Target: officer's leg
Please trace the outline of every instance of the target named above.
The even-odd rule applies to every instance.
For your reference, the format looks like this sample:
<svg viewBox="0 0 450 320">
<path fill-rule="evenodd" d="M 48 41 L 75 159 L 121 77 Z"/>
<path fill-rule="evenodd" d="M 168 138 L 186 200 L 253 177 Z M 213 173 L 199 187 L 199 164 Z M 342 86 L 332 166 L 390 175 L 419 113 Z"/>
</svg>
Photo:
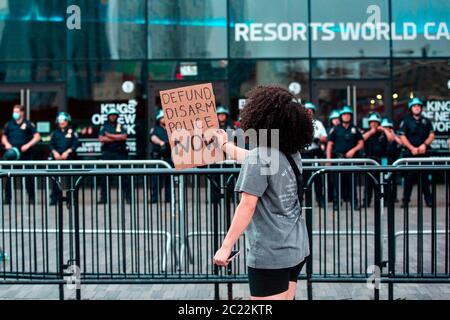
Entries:
<svg viewBox="0 0 450 320">
<path fill-rule="evenodd" d="M 49 183 L 51 188 L 50 200 L 50 204 L 51 206 L 56 205 L 58 193 L 59 193 L 59 189 L 55 180 L 53 179 L 49 179 Z M 56 179 L 57 179 L 57 177 L 53 177 Z"/>
<path fill-rule="evenodd" d="M 315 190 L 316 198 L 319 205 L 323 206 L 325 205 L 324 198 L 323 185 L 324 187 L 324 179 L 325 179 L 323 175 L 321 175 L 316 179 Z M 315 158 L 318 159 L 322 159 L 323 157 L 323 155 L 320 149 L 319 148 L 316 152 L 316 154 Z"/>
<path fill-rule="evenodd" d="M 155 174 L 154 173 L 151 177 L 151 202 L 153 203 L 157 203 L 158 201 L 158 197 L 159 179 L 159 175 Z"/>
<path fill-rule="evenodd" d="M 164 179 L 165 181 L 164 185 L 165 191 L 165 200 L 166 202 L 170 202 L 171 200 L 171 186 L 172 188 L 171 181 L 171 176 L 167 175 L 166 175 Z"/>
<path fill-rule="evenodd" d="M 107 177 L 105 176 L 101 176 L 98 178 L 100 189 L 100 198 L 99 202 L 102 203 L 106 203 L 107 201 L 107 192 L 108 188 L 107 183 Z M 113 155 L 109 152 L 103 152 L 102 157 L 103 160 L 113 160 Z M 111 183 L 109 183 L 109 188 L 111 185 Z"/>
<path fill-rule="evenodd" d="M 333 201 L 334 197 L 333 198 L 334 190 L 334 175 L 332 174 L 328 174 L 326 175 L 327 183 L 328 191 L 327 189 L 328 198 L 328 202 Z"/>
<path fill-rule="evenodd" d="M 30 202 L 34 202 L 35 196 L 35 180 L 33 176 L 28 176 L 25 178 L 26 188 L 27 192 L 30 200 Z M 32 156 L 31 153 L 28 152 L 21 155 L 21 160 L 30 161 L 32 160 Z M 26 166 L 26 169 L 32 169 L 32 167 L 30 166 Z"/>
<path fill-rule="evenodd" d="M 340 200 L 342 197 L 342 175 L 338 173 L 332 173 L 331 176 L 332 176 L 333 184 L 333 203 L 334 209 L 337 209 L 340 205 Z"/>
<path fill-rule="evenodd" d="M 366 182 L 366 195 L 365 193 L 366 200 L 364 205 L 367 204 L 367 206 L 371 206 L 371 202 L 373 194 L 374 188 L 374 183 L 370 176 L 365 176 Z"/>
<path fill-rule="evenodd" d="M 413 184 L 414 180 L 414 175 L 417 173 L 413 173 L 407 172 L 404 176 L 404 185 L 403 204 L 405 204 L 405 205 L 409 203 L 412 191 Z"/>
<path fill-rule="evenodd" d="M 5 191 L 5 197 L 4 202 L 5 204 L 9 204 L 11 203 L 11 199 L 12 189 L 11 191 L 12 185 L 12 179 L 14 178 L 7 177 L 7 178 L 3 180 Z M 4 169 L 8 169 L 11 167 L 7 166 L 9 167 L 5 167 Z"/>
<path fill-rule="evenodd" d="M 424 196 L 427 206 L 432 206 L 432 197 L 430 189 L 431 186 L 429 178 L 429 173 L 422 173 L 421 176 L 422 188 L 422 192 Z"/>
<path fill-rule="evenodd" d="M 303 173 L 304 184 L 306 185 L 310 178 L 312 174 L 310 170 L 304 170 Z M 310 153 L 305 153 L 301 155 L 302 157 L 302 159 L 312 159 L 312 156 L 311 158 Z M 314 185 L 315 187 L 315 182 Z M 308 166 L 310 166 L 309 164 Z M 316 195 L 317 197 L 317 194 Z"/>
<path fill-rule="evenodd" d="M 341 174 L 342 185 L 341 188 L 342 197 L 345 203 L 351 200 L 352 180 L 351 174 L 349 173 L 345 173 Z"/>
<path fill-rule="evenodd" d="M 397 179 L 398 175 L 395 175 L 395 176 L 392 182 L 393 190 L 392 189 L 393 195 L 392 199 L 393 198 L 395 202 L 398 202 L 398 197 L 397 188 L 398 184 Z M 392 157 L 388 159 L 388 164 L 391 165 L 396 161 L 396 158 L 392 158 Z"/>
<path fill-rule="evenodd" d="M 126 201 L 129 203 L 131 203 L 131 192 L 130 179 L 127 175 L 123 175 L 122 178 L 122 189 L 125 196 Z M 118 160 L 128 160 L 128 154 L 124 153 L 120 153 L 119 155 L 118 153 Z"/>
</svg>

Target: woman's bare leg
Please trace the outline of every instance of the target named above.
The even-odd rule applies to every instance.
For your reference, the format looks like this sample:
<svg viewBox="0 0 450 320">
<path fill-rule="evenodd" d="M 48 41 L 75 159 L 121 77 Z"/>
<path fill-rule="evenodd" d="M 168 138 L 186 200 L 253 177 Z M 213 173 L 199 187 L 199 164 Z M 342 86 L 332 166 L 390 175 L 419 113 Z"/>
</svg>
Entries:
<svg viewBox="0 0 450 320">
<path fill-rule="evenodd" d="M 287 300 L 294 300 L 296 294 L 297 282 L 294 282 L 290 281 L 289 283 L 289 287 L 287 293 Z"/>
</svg>

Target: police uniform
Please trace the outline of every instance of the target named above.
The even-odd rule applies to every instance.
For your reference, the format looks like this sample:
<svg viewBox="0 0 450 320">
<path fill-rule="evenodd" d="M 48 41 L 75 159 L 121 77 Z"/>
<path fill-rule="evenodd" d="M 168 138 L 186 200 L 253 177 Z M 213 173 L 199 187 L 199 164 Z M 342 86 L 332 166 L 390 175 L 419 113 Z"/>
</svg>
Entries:
<svg viewBox="0 0 450 320">
<path fill-rule="evenodd" d="M 399 133 L 400 135 L 404 135 L 408 140 L 414 147 L 418 147 L 425 142 L 429 135 L 429 134 L 433 132 L 432 122 L 429 119 L 422 116 L 418 119 L 414 118 L 412 115 L 408 115 L 400 124 Z M 404 157 L 411 157 L 413 156 L 410 151 L 406 149 L 403 154 Z M 421 154 L 420 157 L 424 157 Z"/>
<path fill-rule="evenodd" d="M 33 137 L 37 132 L 34 123 L 27 120 L 25 120 L 18 124 L 15 120 L 10 120 L 6 125 L 4 129 L 4 135 L 6 135 L 10 144 L 14 147 L 21 151 L 21 147 L 31 141 Z M 21 152 L 20 160 L 32 160 L 32 148 L 31 148 L 24 153 Z"/>
<path fill-rule="evenodd" d="M 166 143 L 165 144 L 162 148 L 159 144 L 156 144 L 152 142 L 152 158 L 166 161 L 170 163 L 172 162 L 171 156 L 171 152 L 170 148 L 169 139 L 166 129 L 159 125 L 156 125 L 155 127 L 150 130 L 150 137 L 155 136 L 159 139 Z"/>
<path fill-rule="evenodd" d="M 32 151 L 33 147 L 24 152 L 21 151 L 21 147 L 31 141 L 33 137 L 37 132 L 35 125 L 31 122 L 27 120 L 24 120 L 20 123 L 18 123 L 14 120 L 9 120 L 5 126 L 3 133 L 7 138 L 10 144 L 21 152 L 19 160 L 32 160 Z M 26 177 L 25 179 L 27 192 L 30 198 L 30 201 L 33 202 L 35 196 L 34 179 L 31 177 Z M 5 196 L 5 202 L 10 204 L 11 196 L 11 180 L 7 179 L 6 185 Z"/>
<path fill-rule="evenodd" d="M 365 139 L 364 145 L 365 157 L 369 158 L 381 163 L 381 159 L 387 155 L 388 141 L 386 135 L 382 132 L 377 131 L 376 133 L 372 135 L 366 140 Z M 367 206 L 370 206 L 371 204 L 372 197 L 375 186 L 373 180 L 368 178 L 366 183 L 366 202 Z M 381 118 L 379 122 L 381 126 Z"/>
<path fill-rule="evenodd" d="M 388 140 L 387 145 L 387 163 L 388 165 L 392 165 L 396 160 L 400 158 L 401 152 L 401 145 L 399 145 L 395 139 L 394 140 L 390 142 Z M 397 203 L 397 179 L 394 178 L 393 182 L 393 191 L 392 189 L 393 195 L 392 193 L 393 198 Z M 381 124 L 384 128 L 385 127 L 393 128 L 393 124 L 388 120 L 384 119 Z M 384 202 L 385 205 L 387 205 L 387 202 Z"/>
<path fill-rule="evenodd" d="M 114 141 L 107 143 L 103 143 L 101 150 L 102 150 L 102 160 L 128 160 L 128 149 L 125 141 Z M 100 128 L 99 135 L 104 137 L 107 132 L 113 134 L 126 134 L 127 130 L 126 126 L 119 123 L 120 122 L 113 123 L 108 121 Z M 128 203 L 131 203 L 131 191 L 128 176 L 122 176 L 122 189 L 125 195 L 125 198 Z M 100 203 L 106 203 L 107 187 L 105 178 L 103 178 L 101 184 L 101 192 Z M 113 184 L 111 183 L 108 185 L 110 186 Z M 110 180 L 112 182 L 111 177 Z"/>
<path fill-rule="evenodd" d="M 51 137 L 49 148 L 51 152 L 55 151 L 61 154 L 70 149 L 73 151 L 69 155 L 68 160 L 72 160 L 76 158 L 76 150 L 79 146 L 78 134 L 71 128 L 69 127 L 63 130 L 58 128 L 52 132 Z"/>
<path fill-rule="evenodd" d="M 328 200 L 331 201 L 333 200 L 334 186 L 334 178 L 335 178 L 332 174 L 328 174 L 327 177 L 328 190 L 327 194 L 328 196 Z M 326 129 L 327 136 L 331 135 L 330 134 L 330 131 L 335 127 L 332 123 L 332 119 L 340 118 L 340 111 L 338 110 L 332 110 L 329 117 L 329 122 L 330 126 Z"/>
<path fill-rule="evenodd" d="M 352 149 L 357 145 L 358 141 L 363 139 L 363 137 L 360 129 L 352 124 L 350 124 L 347 129 L 341 124 L 337 126 L 330 129 L 329 141 L 334 143 L 333 147 L 332 156 L 334 158 L 345 158 L 345 154 Z"/>
<path fill-rule="evenodd" d="M 72 128 L 68 127 L 63 130 L 59 128 L 53 131 L 51 135 L 51 141 L 50 139 L 49 149 L 51 153 L 51 157 L 53 160 L 53 151 L 57 151 L 60 155 L 69 149 L 73 150 L 68 156 L 67 160 L 72 160 L 76 159 L 76 150 L 79 146 L 78 134 Z M 59 189 L 55 182 L 53 183 L 50 197 L 50 205 L 56 205 L 57 197 Z"/>
<path fill-rule="evenodd" d="M 333 142 L 332 158 L 345 158 L 346 153 L 357 146 L 358 142 L 363 139 L 361 130 L 357 127 L 350 123 L 347 129 L 341 124 L 330 129 L 329 141 Z M 344 201 L 349 202 L 352 200 L 352 190 L 351 186 L 353 185 L 353 195 L 355 203 L 355 207 L 357 208 L 357 202 L 356 181 L 352 181 L 352 175 L 348 174 L 341 174 L 341 195 Z M 333 198 L 335 208 L 339 202 L 339 189 L 338 176 L 334 177 Z"/>
<path fill-rule="evenodd" d="M 228 130 L 235 130 L 235 127 L 232 121 L 228 119 L 224 123 L 220 123 L 219 125 L 220 129 L 227 131 Z"/>
<path fill-rule="evenodd" d="M 431 121 L 421 115 L 418 119 L 415 118 L 411 115 L 409 115 L 400 123 L 399 134 L 404 135 L 414 147 L 418 147 L 424 143 L 428 137 L 433 131 L 433 129 Z M 414 182 L 417 182 L 417 173 L 406 173 L 405 177 L 403 203 L 405 205 L 409 203 Z M 430 189 L 430 182 L 427 173 L 421 173 L 422 187 L 422 191 L 428 206 L 431 206 L 432 200 Z M 421 154 L 422 155 L 413 156 L 409 149 L 404 148 L 403 157 L 424 157 L 427 155 Z"/>
<path fill-rule="evenodd" d="M 128 151 L 126 141 L 114 141 L 109 143 L 103 143 L 102 148 L 102 160 L 128 160 Z M 121 125 L 120 123 L 112 123 L 108 121 L 100 128 L 99 136 L 104 136 L 107 132 L 113 134 L 126 134 L 127 130 L 125 125 Z"/>
<path fill-rule="evenodd" d="M 166 162 L 173 166 L 171 155 L 171 149 L 168 135 L 167 130 L 163 127 L 158 124 L 150 130 L 150 138 L 152 149 L 152 159 L 167 161 Z M 151 201 L 154 203 L 158 202 L 158 195 L 164 185 L 165 191 L 165 201 L 170 201 L 171 197 L 171 189 L 170 176 L 159 177 L 155 175 L 152 177 L 151 184 L 152 188 L 151 195 Z M 166 143 L 163 147 L 158 144 L 153 143 L 151 139 L 154 136 Z"/>
<path fill-rule="evenodd" d="M 313 141 L 311 145 L 307 149 L 301 153 L 303 159 L 324 159 L 324 154 L 321 148 L 320 138 L 327 137 L 327 133 L 325 128 L 320 120 L 314 119 L 313 122 L 314 133 L 313 134 Z M 319 205 L 323 207 L 324 206 L 323 185 L 323 178 L 321 177 L 315 180 L 314 185 L 316 200 Z M 312 171 L 305 171 L 304 176 L 305 181 L 308 181 L 312 174 Z"/>
</svg>

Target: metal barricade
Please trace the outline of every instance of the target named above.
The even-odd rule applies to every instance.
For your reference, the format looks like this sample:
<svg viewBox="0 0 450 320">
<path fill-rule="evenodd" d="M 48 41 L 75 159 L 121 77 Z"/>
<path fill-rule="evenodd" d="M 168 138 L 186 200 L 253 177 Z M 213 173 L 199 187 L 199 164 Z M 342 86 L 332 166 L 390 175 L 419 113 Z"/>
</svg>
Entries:
<svg viewBox="0 0 450 320">
<path fill-rule="evenodd" d="M 246 282 L 246 245 L 243 236 L 237 245 L 243 255 L 225 269 L 212 265 L 212 259 L 230 225 L 232 216 L 240 198 L 233 188 L 240 169 L 221 167 L 178 171 L 171 169 L 144 168 L 141 163 L 141 168 L 101 168 L 74 167 L 57 170 L 45 169 L 0 169 L 0 186 L 3 190 L 6 180 L 25 182 L 26 178 L 33 177 L 36 183 L 36 197 L 34 203 L 27 200 L 26 187 L 13 189 L 14 200 L 8 206 L 1 195 L 0 246 L 9 253 L 9 260 L 2 263 L 0 271 L 1 283 L 59 284 L 60 297 L 64 298 L 64 286 L 73 276 L 71 267 L 77 268 L 81 284 L 141 283 L 210 283 L 215 285 L 215 298 L 219 297 L 219 284 L 228 284 L 228 298 L 232 297 L 232 284 Z M 329 166 L 325 165 L 303 166 L 304 172 L 310 171 L 311 177 L 305 184 L 305 209 L 310 236 L 311 256 L 299 279 L 307 279 L 309 298 L 313 298 L 312 285 L 316 282 L 366 282 L 374 277 L 374 271 L 379 270 L 379 281 L 389 283 L 389 297 L 393 299 L 393 284 L 405 282 L 449 282 L 449 177 L 450 165 L 395 166 L 357 165 Z M 433 180 L 434 195 L 439 201 L 431 208 L 418 207 L 413 211 L 403 210 L 403 216 L 393 198 L 393 180 L 385 178 L 409 172 L 428 172 L 443 177 L 444 183 Z M 351 201 L 341 202 L 341 191 L 355 188 L 338 181 L 342 186 L 337 189 L 338 206 L 335 211 L 331 202 L 322 207 L 315 206 L 313 186 L 317 179 L 338 174 L 344 177 L 352 177 L 357 190 L 349 193 Z M 48 206 L 48 181 L 67 181 L 66 193 L 57 193 L 56 207 Z M 111 184 L 107 203 L 97 204 L 97 181 L 106 177 L 118 182 Z M 170 179 L 170 202 L 166 202 L 161 189 L 154 204 L 151 200 L 152 181 L 163 185 L 166 178 Z M 373 181 L 374 207 L 369 207 L 363 202 L 355 208 L 354 195 L 359 199 L 367 192 L 368 181 Z M 124 178 L 129 179 L 131 187 L 131 202 L 127 203 L 123 189 Z M 379 289 L 374 289 L 375 298 L 379 298 Z M 383 215 L 383 201 L 386 205 L 387 214 Z M 81 298 L 81 291 L 77 290 L 77 298 Z"/>
</svg>

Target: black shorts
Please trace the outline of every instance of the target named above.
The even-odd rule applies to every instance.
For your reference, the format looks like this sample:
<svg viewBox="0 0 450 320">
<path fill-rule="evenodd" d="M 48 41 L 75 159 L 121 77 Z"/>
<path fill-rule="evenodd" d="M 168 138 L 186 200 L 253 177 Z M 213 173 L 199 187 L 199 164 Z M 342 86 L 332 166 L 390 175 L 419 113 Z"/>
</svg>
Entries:
<svg viewBox="0 0 450 320">
<path fill-rule="evenodd" d="M 297 282 L 298 277 L 306 261 L 306 257 L 302 262 L 295 266 L 289 268 L 277 269 L 261 269 L 248 267 L 248 276 L 251 296 L 256 297 L 264 297 L 282 293 L 288 290 L 289 282 Z"/>
</svg>

